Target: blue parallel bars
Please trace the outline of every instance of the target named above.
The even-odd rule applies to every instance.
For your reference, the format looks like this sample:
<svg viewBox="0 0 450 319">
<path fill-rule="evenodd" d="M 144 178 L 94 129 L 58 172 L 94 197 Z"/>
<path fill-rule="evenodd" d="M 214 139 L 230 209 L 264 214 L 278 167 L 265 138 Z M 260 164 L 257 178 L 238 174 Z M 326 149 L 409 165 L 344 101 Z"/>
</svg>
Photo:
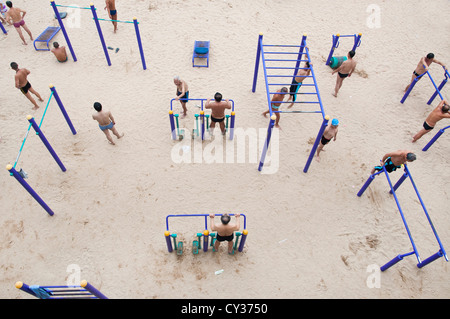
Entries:
<svg viewBox="0 0 450 319">
<path fill-rule="evenodd" d="M 450 76 L 450 74 L 448 70 L 444 67 L 443 66 L 444 72 L 444 79 L 441 83 L 438 88 L 431 97 L 427 103 L 429 105 L 430 105 L 438 94 L 443 88 L 447 82 Z"/>
<path fill-rule="evenodd" d="M 423 73 L 415 78 L 411 83 L 409 87 L 405 93 L 401 100 L 402 105 L 412 90 L 413 88 L 420 79 L 420 78 L 426 74 L 427 74 L 432 83 L 435 88 L 436 92 L 435 90 L 434 97 L 437 93 L 440 97 L 442 101 L 444 99 L 440 91 L 430 74 L 429 71 L 427 71 Z"/>
<path fill-rule="evenodd" d="M 390 187 L 390 194 L 393 194 L 403 222 L 409 238 L 413 248 L 413 252 L 398 255 L 380 268 L 383 272 L 400 261 L 404 258 L 404 257 L 415 254 L 418 261 L 417 267 L 421 268 L 439 258 L 444 256 L 447 262 L 448 260 L 445 250 L 433 224 L 411 175 L 409 170 L 406 164 L 404 164 L 404 173 L 393 187 L 389 175 L 385 167 L 383 164 L 383 169 L 371 175 L 360 190 L 357 195 L 359 197 L 361 196 L 373 180 L 375 176 L 384 172 Z M 439 246 L 439 251 L 423 261 L 421 260 L 407 223 L 395 191 L 403 182 L 408 176 L 411 182 L 429 223 Z"/>
<path fill-rule="evenodd" d="M 354 34 L 355 35 L 339 35 L 341 34 L 332 35 L 332 46 L 329 53 L 328 57 L 326 61 L 326 65 L 328 65 L 331 63 L 331 59 L 333 56 L 334 52 L 339 46 L 339 38 L 346 37 L 353 37 L 354 39 L 354 44 L 351 50 L 356 51 L 357 47 L 359 47 L 361 42 L 361 38 L 362 34 L 360 32 L 358 35 Z"/>
</svg>

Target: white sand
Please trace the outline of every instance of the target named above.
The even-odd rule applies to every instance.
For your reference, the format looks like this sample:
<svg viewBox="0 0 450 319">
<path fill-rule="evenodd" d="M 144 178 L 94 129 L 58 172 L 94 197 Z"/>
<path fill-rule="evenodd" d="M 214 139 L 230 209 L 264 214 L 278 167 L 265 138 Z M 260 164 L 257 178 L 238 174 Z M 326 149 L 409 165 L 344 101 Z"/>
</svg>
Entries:
<svg viewBox="0 0 450 319">
<path fill-rule="evenodd" d="M 438 99 L 430 107 L 426 103 L 433 92 L 432 83 L 424 77 L 403 105 L 399 101 L 419 58 L 433 51 L 438 59 L 450 66 L 449 1 L 439 0 L 426 5 L 421 1 L 346 1 L 347 7 L 330 1 L 190 0 L 117 1 L 119 20 L 139 19 L 148 69 L 143 72 L 132 24 L 120 24 L 116 35 L 108 21 L 101 24 L 107 45 L 121 50 L 117 54 L 110 50 L 112 66 L 107 66 L 90 11 L 82 11 L 80 28 L 67 28 L 79 62 L 58 63 L 50 52 L 36 52 L 31 42 L 23 47 L 13 27 L 7 27 L 9 36 L 0 35 L 1 76 L 0 119 L 0 164 L 13 164 L 28 126 L 27 113 L 40 120 L 50 93 L 47 85 L 54 84 L 79 134 L 73 136 L 53 100 L 42 128 L 68 170 L 63 173 L 32 131 L 17 165 L 29 174 L 28 182 L 56 213 L 51 218 L 6 170 L 0 175 L 0 270 L 0 298 L 32 298 L 13 286 L 18 279 L 28 284 L 59 285 L 71 277 L 66 268 L 73 264 L 80 266 L 82 279 L 86 279 L 110 298 L 449 298 L 449 264 L 442 258 L 419 270 L 415 256 L 410 256 L 380 275 L 381 288 L 369 288 L 366 283 L 371 265 L 380 266 L 396 256 L 413 250 L 385 177 L 377 177 L 361 199 L 355 195 L 383 154 L 400 149 L 411 149 L 419 158 L 408 166 L 444 246 L 450 251 L 450 227 L 448 180 L 449 133 L 444 134 L 427 153 L 420 150 L 438 130 L 449 123 L 440 121 L 434 131 L 412 145 L 411 140 Z M 260 114 L 268 108 L 261 66 L 256 93 L 251 92 L 258 34 L 263 32 L 265 44 L 299 44 L 303 33 L 308 33 L 308 43 L 326 115 L 340 119 L 338 139 L 326 146 L 319 164 L 314 160 L 307 174 L 302 172 L 322 119 L 318 114 L 281 115 L 279 138 L 279 167 L 275 174 L 260 174 L 255 163 L 175 163 L 170 152 L 180 142 L 171 140 L 168 112 L 175 90 L 172 76 L 179 75 L 189 83 L 191 98 L 210 98 L 217 91 L 236 102 L 236 126 L 245 129 L 266 129 L 269 121 Z M 223 246 L 219 253 L 189 254 L 193 233 L 203 230 L 203 218 L 173 219 L 170 227 L 189 242 L 182 258 L 167 252 L 164 237 L 166 215 L 205 213 L 243 212 L 247 217 L 249 235 L 244 252 L 230 257 Z M 350 34 L 362 32 L 362 45 L 356 50 L 357 72 L 345 81 L 337 99 L 331 95 L 336 80 L 325 63 L 334 33 Z M 397 193 L 422 260 L 438 251 L 438 246 L 409 181 L 404 183 Z M 24 0 L 13 2 L 28 12 L 25 20 L 36 38 L 47 26 L 58 25 L 47 1 Z M 91 117 L 95 100 L 100 102 L 115 115 L 117 129 L 126 136 L 112 147 Z M 12 60 L 31 71 L 29 81 L 45 100 L 37 112 L 14 86 L 14 73 L 8 65 Z M 191 61 L 194 40 L 211 40 L 210 68 L 193 68 Z M 375 3 L 381 10 L 381 28 L 369 28 L 366 23 L 368 5 Z M 192 129 L 196 102 L 188 102 L 189 115 L 181 124 Z M 335 55 L 344 55 L 352 46 L 352 39 L 343 40 Z M 431 74 L 439 84 L 444 76 L 439 65 L 432 65 Z M 94 0 L 100 18 L 107 18 L 103 1 Z M 60 0 L 59 4 L 88 6 L 88 2 Z M 61 31 L 54 40 L 66 44 Z M 390 175 L 395 182 L 402 174 L 398 171 Z M 182 108 L 175 102 L 176 112 Z"/>
</svg>

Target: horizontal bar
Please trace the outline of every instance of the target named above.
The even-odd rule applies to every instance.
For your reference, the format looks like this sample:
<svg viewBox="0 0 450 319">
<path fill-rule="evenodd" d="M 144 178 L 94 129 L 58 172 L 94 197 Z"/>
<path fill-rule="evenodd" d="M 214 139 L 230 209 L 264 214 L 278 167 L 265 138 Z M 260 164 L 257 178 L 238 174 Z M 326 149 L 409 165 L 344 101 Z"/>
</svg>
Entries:
<svg viewBox="0 0 450 319">
<path fill-rule="evenodd" d="M 269 83 L 266 85 L 270 85 L 283 86 L 287 86 L 294 85 L 290 83 L 288 84 L 282 84 L 278 83 L 270 84 Z M 313 84 L 302 84 L 302 86 L 316 86 Z"/>
<path fill-rule="evenodd" d="M 267 61 L 282 62 L 282 61 L 289 62 L 298 62 L 296 61 L 305 62 L 309 62 L 309 60 L 305 60 L 301 59 L 300 60 L 296 59 L 295 60 L 287 59 L 265 59 L 266 63 Z"/>
<path fill-rule="evenodd" d="M 307 46 L 297 45 L 263 45 L 263 47 L 267 46 L 268 47 L 298 47 L 298 48 L 302 47 L 306 47 Z"/>
<path fill-rule="evenodd" d="M 285 103 L 303 104 L 320 104 L 320 102 L 308 101 L 298 101 L 294 102 L 290 101 L 275 101 L 273 102 L 272 103 L 272 104 Z"/>
<path fill-rule="evenodd" d="M 358 36 L 355 34 L 353 35 L 339 35 L 339 38 L 344 37 L 354 37 Z"/>
<path fill-rule="evenodd" d="M 97 20 L 103 21 L 114 22 L 118 22 L 127 23 L 134 24 L 134 21 L 125 21 L 117 20 L 113 20 L 98 18 Z M 137 22 L 138 24 L 140 23 L 138 22 Z M 95 20 L 94 17 L 93 19 Z"/>
<path fill-rule="evenodd" d="M 263 51 L 263 54 L 294 54 L 298 55 L 299 53 L 300 52 L 269 52 Z M 301 54 L 305 55 L 307 53 L 301 53 Z"/>
<path fill-rule="evenodd" d="M 293 76 L 291 75 L 267 75 L 267 77 L 288 77 L 292 78 Z M 296 77 L 304 77 L 302 78 L 314 77 L 310 75 L 307 76 L 299 75 L 294 76 Z"/>
<path fill-rule="evenodd" d="M 209 217 L 209 214 L 185 214 L 175 215 L 171 214 L 166 216 L 166 230 L 169 230 L 169 225 L 168 221 L 169 217 L 205 217 L 205 228 L 207 231 L 207 225 L 206 220 L 207 222 L 207 217 Z M 246 229 L 246 215 L 241 213 L 240 216 L 243 216 L 244 220 L 243 230 L 244 229 Z M 213 214 L 216 216 L 221 216 L 224 214 Z M 229 216 L 233 216 L 236 214 L 230 213 Z"/>
<path fill-rule="evenodd" d="M 309 68 L 304 68 L 288 67 L 266 67 L 266 69 L 299 69 L 297 70 L 304 69 L 311 69 Z"/>
<path fill-rule="evenodd" d="M 91 8 L 89 7 L 82 7 L 76 6 L 60 5 L 55 5 L 58 7 L 74 8 L 78 9 L 82 9 L 91 10 Z M 96 8 L 93 9 L 97 10 Z"/>
<path fill-rule="evenodd" d="M 269 92 L 269 94 L 294 94 L 298 95 L 296 94 L 311 95 L 317 95 L 317 93 L 313 92 L 302 92 L 298 93 L 288 92 Z"/>
<path fill-rule="evenodd" d="M 320 111 L 273 111 L 273 113 L 323 113 Z"/>
</svg>

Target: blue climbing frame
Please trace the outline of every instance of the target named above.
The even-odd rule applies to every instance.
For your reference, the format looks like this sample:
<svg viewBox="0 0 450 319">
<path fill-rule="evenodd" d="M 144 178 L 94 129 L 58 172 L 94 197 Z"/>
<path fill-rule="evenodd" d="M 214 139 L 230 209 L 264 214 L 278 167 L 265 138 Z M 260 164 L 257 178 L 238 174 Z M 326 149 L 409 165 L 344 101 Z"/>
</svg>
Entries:
<svg viewBox="0 0 450 319">
<path fill-rule="evenodd" d="M 394 197 L 402 219 L 412 245 L 413 251 L 404 254 L 400 254 L 381 267 L 381 272 L 386 270 L 400 261 L 405 257 L 414 254 L 416 257 L 418 262 L 417 267 L 421 268 L 443 256 L 448 263 L 448 257 L 443 246 L 422 199 L 406 164 L 404 166 L 404 173 L 393 187 L 389 175 L 384 165 L 383 169 L 369 176 L 369 178 L 360 190 L 357 195 L 359 197 L 361 196 L 376 176 L 384 172 L 390 187 L 390 192 Z M 439 246 L 439 251 L 422 261 L 420 257 L 414 241 L 404 215 L 397 196 L 395 192 L 397 189 L 408 176 L 410 180 L 419 200 Z"/>
<path fill-rule="evenodd" d="M 319 109 L 308 111 L 273 111 L 271 105 L 271 96 L 275 94 L 292 94 L 289 92 L 285 93 L 275 92 L 271 88 L 275 86 L 283 86 L 300 85 L 292 82 L 299 69 L 306 69 L 300 67 L 300 62 L 311 62 L 311 58 L 306 44 L 307 34 L 303 35 L 300 45 L 267 45 L 263 44 L 263 34 L 259 34 L 253 82 L 252 92 L 256 92 L 256 86 L 260 61 L 261 59 L 263 67 L 270 120 L 268 128 L 267 135 L 263 148 L 258 170 L 262 170 L 269 145 L 275 121 L 274 113 L 317 113 L 322 115 L 323 120 L 314 144 L 303 171 L 305 173 L 307 172 L 318 146 L 324 130 L 328 124 L 329 117 L 325 115 L 323 106 L 314 71 L 313 66 L 310 65 L 311 75 L 305 77 L 313 79 L 313 83 L 302 83 L 301 87 L 313 87 L 315 91 L 298 93 L 316 97 L 317 99 L 312 101 L 278 102 L 281 103 L 300 103 L 318 105 Z M 294 70 L 293 74 L 285 75 L 268 74 L 268 70 Z M 280 62 L 288 62 L 290 63 L 295 62 L 295 67 L 290 67 L 285 64 L 274 66 Z M 269 82 L 269 78 L 282 79 L 289 79 L 289 81 L 282 81 Z M 287 50 L 298 49 L 298 52 L 282 51 Z M 273 65 L 268 66 L 268 63 L 274 63 Z M 274 54 L 276 58 L 271 58 Z M 296 58 L 291 58 L 293 54 Z"/>
<path fill-rule="evenodd" d="M 34 285 L 30 286 L 22 282 L 16 282 L 15 287 L 37 298 L 42 299 L 109 299 L 97 289 L 89 283 L 87 281 L 83 280 L 79 286 L 44 286 Z"/>
</svg>

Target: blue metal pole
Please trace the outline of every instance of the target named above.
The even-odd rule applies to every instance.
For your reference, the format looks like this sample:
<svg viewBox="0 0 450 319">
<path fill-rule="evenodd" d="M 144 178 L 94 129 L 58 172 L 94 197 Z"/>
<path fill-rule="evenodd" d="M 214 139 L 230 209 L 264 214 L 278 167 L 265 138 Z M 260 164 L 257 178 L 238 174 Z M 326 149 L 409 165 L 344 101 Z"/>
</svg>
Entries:
<svg viewBox="0 0 450 319">
<path fill-rule="evenodd" d="M 22 177 L 14 168 L 11 164 L 6 166 L 7 169 L 15 178 L 28 192 L 46 211 L 50 216 L 54 216 L 54 213 L 50 208 L 42 199 L 31 187 Z"/>
<path fill-rule="evenodd" d="M 58 94 L 54 86 L 52 85 L 50 85 L 50 89 L 53 94 L 58 105 L 67 123 L 68 124 L 73 135 L 76 135 L 77 133 L 72 123 Z"/>
<path fill-rule="evenodd" d="M 36 133 L 44 144 L 63 172 L 67 171 L 66 170 L 66 169 L 56 153 L 37 124 L 34 119 L 31 115 L 27 115 L 27 119 L 30 123 L 36 132 Z"/>
<path fill-rule="evenodd" d="M 294 72 L 293 76 L 293 80 L 294 79 L 296 75 L 300 65 L 300 61 L 302 57 L 304 48 L 306 46 L 306 42 L 307 34 L 305 34 L 307 33 L 303 34 L 300 47 Z"/>
<path fill-rule="evenodd" d="M 258 42 L 256 58 L 255 65 L 254 76 L 253 81 L 252 92 L 254 93 L 256 89 L 257 79 L 259 67 L 259 63 L 261 54 L 261 46 L 263 35 L 261 32 L 259 35 Z"/>
<path fill-rule="evenodd" d="M 430 105 L 436 97 L 438 95 L 438 91 L 439 93 L 443 88 L 447 82 L 448 81 L 448 77 L 446 77 L 441 83 L 438 88 L 433 94 L 427 103 L 427 105 Z"/>
<path fill-rule="evenodd" d="M 77 60 L 77 58 L 74 51 L 72 46 L 70 40 L 63 23 L 58 10 L 54 1 L 52 1 L 50 2 L 53 9 L 56 17 L 60 26 L 61 30 L 63 34 L 72 56 L 72 57 L 75 63 Z"/>
<path fill-rule="evenodd" d="M 433 224 L 426 208 L 417 188 L 408 168 L 406 164 L 404 166 L 407 173 L 409 177 L 414 189 L 423 208 L 425 214 L 432 230 L 439 245 L 442 253 L 446 256 L 446 260 L 447 258 L 446 253 L 441 241 Z"/>
<path fill-rule="evenodd" d="M 423 76 L 423 74 L 418 77 L 416 77 L 410 85 L 408 89 L 405 93 L 401 100 L 402 105 L 410 93 L 413 88 L 416 84 L 421 76 Z"/>
<path fill-rule="evenodd" d="M 359 47 L 361 39 L 362 34 L 360 33 L 357 35 L 355 35 L 355 40 L 352 50 L 355 51 L 357 47 Z"/>
<path fill-rule="evenodd" d="M 169 111 L 169 116 L 171 128 L 172 140 L 176 140 L 176 136 L 174 120 L 174 115 L 172 110 Z"/>
<path fill-rule="evenodd" d="M 6 29 L 4 27 L 2 23 L 0 23 L 1 30 L 2 30 L 5 35 L 7 35 L 8 34 Z"/>
<path fill-rule="evenodd" d="M 235 113 L 233 110 L 231 113 L 230 119 L 231 117 L 230 124 L 230 135 L 229 139 L 232 140 L 233 140 L 234 136 L 235 120 Z"/>
<path fill-rule="evenodd" d="M 340 35 L 338 34 L 336 35 L 332 35 L 332 47 L 330 51 L 329 55 L 326 62 L 326 65 L 329 65 L 331 61 L 331 59 L 334 53 L 334 51 L 337 47 L 337 44 L 339 40 Z"/>
<path fill-rule="evenodd" d="M 404 257 L 414 254 L 414 252 L 409 252 L 411 253 L 402 254 L 404 255 L 399 255 L 394 258 L 390 261 L 381 267 L 380 268 L 381 271 L 384 271 L 391 267 L 400 261 L 403 260 Z"/>
<path fill-rule="evenodd" d="M 147 68 L 144 53 L 141 38 L 139 29 L 138 24 L 137 18 L 133 18 L 133 21 L 135 28 L 136 35 L 140 53 L 143 69 L 146 70 Z"/>
<path fill-rule="evenodd" d="M 96 10 L 93 4 L 90 5 L 90 6 L 93 16 L 97 29 L 100 39 L 103 49 L 108 65 L 109 66 L 111 66 L 111 62 L 107 48 L 105 42 L 101 28 L 100 24 L 99 23 L 97 15 Z"/>
<path fill-rule="evenodd" d="M 200 115 L 201 127 L 201 137 L 202 141 L 204 140 L 205 124 L 205 120 L 204 111 L 200 111 Z"/>
<path fill-rule="evenodd" d="M 312 160 L 314 156 L 320 141 L 322 137 L 324 131 L 328 124 L 329 118 L 329 116 L 325 116 L 325 118 L 324 118 L 318 134 L 309 156 L 306 164 L 303 170 L 304 173 L 307 173 L 308 170 Z"/>
<path fill-rule="evenodd" d="M 446 126 L 448 127 L 439 130 L 435 135 L 426 145 L 422 150 L 423 151 L 427 151 L 434 143 L 444 132 L 447 128 L 450 128 L 450 126 Z"/>
<path fill-rule="evenodd" d="M 383 172 L 384 170 L 386 176 L 393 195 L 400 213 L 403 222 L 409 237 L 415 254 L 418 261 L 419 262 L 421 262 L 420 257 L 417 250 L 413 239 L 407 223 L 403 213 L 395 191 L 393 189 L 391 181 L 388 174 L 389 174 L 386 170 L 385 166 L 383 166 Z M 404 166 L 405 166 L 406 169 L 406 163 Z M 411 175 L 410 178 L 411 180 Z"/>
<path fill-rule="evenodd" d="M 264 164 L 264 162 L 269 145 L 271 137 L 272 132 L 276 118 L 276 116 L 274 115 L 272 115 L 269 123 L 266 140 L 264 145 L 260 161 L 258 169 L 258 171 L 261 171 Z"/>
<path fill-rule="evenodd" d="M 405 172 L 400 178 L 394 186 L 394 188 L 393 186 L 394 191 L 398 189 L 398 188 L 408 176 L 407 171 L 406 173 L 406 169 Z M 390 190 L 389 193 L 392 194 L 392 190 Z"/>
<path fill-rule="evenodd" d="M 85 288 L 88 291 L 97 297 L 97 298 L 102 299 L 108 299 L 107 297 L 94 287 L 85 280 L 84 279 L 81 283 L 81 287 Z"/>
<path fill-rule="evenodd" d="M 421 268 L 432 262 L 437 259 L 445 255 L 443 253 L 442 251 L 439 251 L 426 259 L 422 262 L 417 264 L 417 267 L 420 268 Z M 448 262 L 448 259 L 447 260 Z"/>
</svg>

